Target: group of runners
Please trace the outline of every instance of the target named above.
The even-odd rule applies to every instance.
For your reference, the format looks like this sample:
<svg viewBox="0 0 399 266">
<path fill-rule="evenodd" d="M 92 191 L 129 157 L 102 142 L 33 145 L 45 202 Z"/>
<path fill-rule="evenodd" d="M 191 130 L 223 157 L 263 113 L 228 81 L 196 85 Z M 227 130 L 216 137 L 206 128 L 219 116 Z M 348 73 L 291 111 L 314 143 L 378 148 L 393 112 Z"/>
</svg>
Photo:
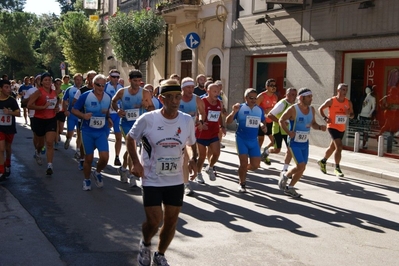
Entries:
<svg viewBox="0 0 399 266">
<path fill-rule="evenodd" d="M 98 188 L 105 186 L 101 171 L 108 165 L 109 155 L 108 138 L 111 131 L 115 136 L 115 156 L 113 163 L 117 166 L 121 182 L 127 182 L 133 187 L 137 186 L 136 181 L 141 178 L 143 201 L 146 219 L 142 225 L 142 238 L 139 246 L 138 265 L 168 265 L 164 254 L 173 238 L 184 195 L 190 195 L 194 193 L 190 182 L 205 183 L 202 172 L 206 174 L 210 181 L 215 181 L 217 176 L 215 165 L 220 155 L 221 139 L 226 133 L 226 125 L 237 122 L 236 144 L 239 161 L 238 192 L 247 193 L 246 182 L 247 171 L 259 169 L 261 161 L 270 164 L 269 154 L 280 153 L 283 140 L 288 147 L 278 185 L 285 194 L 294 197 L 301 197 L 294 187 L 301 177 L 306 167 L 309 151 L 309 136 L 311 128 L 324 131 L 328 128 L 332 141 L 324 157 L 319 162 L 321 172 L 326 173 L 326 161 L 335 152 L 335 173 L 339 176 L 344 176 L 339 166 L 342 148 L 342 140 L 347 118 L 353 118 L 352 104 L 346 97 L 348 85 L 338 84 L 337 95 L 327 100 L 318 110 L 327 125 L 317 124 L 315 117 L 316 110 L 312 107 L 312 91 L 306 87 L 301 89 L 287 88 L 285 97 L 279 101 L 276 95 L 276 82 L 273 78 L 266 81 L 265 91 L 259 94 L 251 88 L 245 90 L 243 103 L 235 103 L 228 115 L 223 104 L 223 90 L 221 81 L 207 81 L 206 75 L 198 75 L 195 80 L 189 77 L 182 78 L 175 74 L 160 83 L 158 87 L 142 83 L 142 72 L 133 69 L 129 73 L 129 86 L 123 86 L 118 69 L 112 69 L 107 76 L 91 71 L 87 72 L 85 82 L 81 73 L 73 75 L 74 84 L 70 85 L 68 76 L 53 81 L 49 72 L 38 75 L 32 85 L 24 79 L 25 87 L 19 92 L 24 113 L 30 111 L 30 125 L 33 132 L 34 158 L 39 165 L 44 164 L 41 155 L 45 146 L 47 161 L 46 175 L 53 175 L 54 148 L 58 145 L 66 120 L 67 128 L 64 149 L 69 149 L 73 133 L 77 132 L 75 157 L 79 159 L 78 168 L 83 171 L 83 190 L 90 192 L 92 179 Z M 3 179 L 10 174 L 11 143 L 15 133 L 15 117 L 21 115 L 17 101 L 10 96 L 10 82 L 1 79 L 0 84 L 0 174 Z M 157 252 L 151 253 L 151 240 L 158 231 L 158 226 L 162 221 Z M 122 137 L 125 137 L 126 151 L 120 160 Z M 261 151 L 265 134 L 271 142 Z M 99 160 L 93 165 L 94 149 L 98 150 Z M 292 157 L 296 164 L 289 168 Z"/>
</svg>

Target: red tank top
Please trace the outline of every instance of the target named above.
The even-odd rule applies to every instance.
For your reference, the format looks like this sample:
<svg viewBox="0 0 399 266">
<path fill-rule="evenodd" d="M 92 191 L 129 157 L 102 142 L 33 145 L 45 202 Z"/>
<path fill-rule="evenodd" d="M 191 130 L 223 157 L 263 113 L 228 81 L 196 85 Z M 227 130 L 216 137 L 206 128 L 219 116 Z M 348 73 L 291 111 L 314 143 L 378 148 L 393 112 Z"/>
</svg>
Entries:
<svg viewBox="0 0 399 266">
<path fill-rule="evenodd" d="M 42 119 L 48 119 L 53 118 L 56 116 L 55 109 L 57 101 L 57 96 L 55 91 L 51 89 L 49 93 L 43 88 L 42 87 L 37 89 L 41 92 L 40 97 L 36 100 L 35 105 L 40 106 L 44 106 L 48 100 L 52 104 L 46 109 L 39 110 L 35 110 L 35 112 L 34 117 Z"/>
<path fill-rule="evenodd" d="M 202 100 L 204 103 L 205 107 L 206 119 L 203 121 L 207 123 L 208 130 L 199 131 L 197 127 L 196 130 L 196 138 L 199 139 L 211 139 L 217 137 L 218 137 L 219 129 L 220 127 L 219 120 L 221 113 L 221 103 L 218 99 L 216 105 L 212 105 L 208 102 L 207 98 L 203 98 Z"/>
</svg>

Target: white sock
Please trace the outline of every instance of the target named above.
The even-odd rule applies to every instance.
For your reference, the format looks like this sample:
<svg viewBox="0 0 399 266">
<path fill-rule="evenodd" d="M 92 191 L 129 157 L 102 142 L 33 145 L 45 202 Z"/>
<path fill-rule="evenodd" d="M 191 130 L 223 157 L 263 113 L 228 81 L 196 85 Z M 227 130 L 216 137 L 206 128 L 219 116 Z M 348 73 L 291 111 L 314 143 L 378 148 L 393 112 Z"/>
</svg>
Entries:
<svg viewBox="0 0 399 266">
<path fill-rule="evenodd" d="M 287 171 L 289 166 L 288 164 L 284 164 L 283 169 L 283 171 Z"/>
</svg>

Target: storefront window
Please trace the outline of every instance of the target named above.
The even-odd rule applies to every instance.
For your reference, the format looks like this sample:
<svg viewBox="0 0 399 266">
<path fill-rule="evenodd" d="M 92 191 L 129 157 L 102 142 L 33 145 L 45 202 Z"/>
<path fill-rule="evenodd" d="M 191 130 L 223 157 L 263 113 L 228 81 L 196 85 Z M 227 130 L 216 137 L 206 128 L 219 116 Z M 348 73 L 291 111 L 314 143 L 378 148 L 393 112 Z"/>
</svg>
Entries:
<svg viewBox="0 0 399 266">
<path fill-rule="evenodd" d="M 359 131 L 360 135 L 359 147 L 361 152 L 376 154 L 378 153 L 378 142 L 379 136 L 383 136 L 383 151 L 388 155 L 399 158 L 399 85 L 399 60 L 397 51 L 387 52 L 351 53 L 345 54 L 344 78 L 345 82 L 350 84 L 350 98 L 353 104 L 355 114 L 355 118 L 350 120 L 344 144 L 349 148 L 354 148 L 355 133 Z"/>
</svg>

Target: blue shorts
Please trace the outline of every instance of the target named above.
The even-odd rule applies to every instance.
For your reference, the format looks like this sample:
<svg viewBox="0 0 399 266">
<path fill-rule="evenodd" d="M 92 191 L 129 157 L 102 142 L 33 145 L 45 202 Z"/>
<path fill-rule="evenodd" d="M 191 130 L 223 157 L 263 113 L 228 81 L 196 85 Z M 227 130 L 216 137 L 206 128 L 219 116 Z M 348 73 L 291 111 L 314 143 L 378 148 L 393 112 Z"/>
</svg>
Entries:
<svg viewBox="0 0 399 266">
<path fill-rule="evenodd" d="M 121 131 L 119 126 L 120 124 L 120 118 L 118 114 L 116 113 L 110 113 L 110 118 L 112 119 L 113 125 L 113 129 L 114 133 L 120 133 Z"/>
<path fill-rule="evenodd" d="M 97 149 L 99 153 L 100 152 L 107 152 L 109 151 L 108 142 L 108 137 L 109 133 L 108 130 L 100 130 L 97 132 L 92 132 L 82 131 L 82 144 L 86 155 L 90 155 L 93 154 L 95 149 Z"/>
<path fill-rule="evenodd" d="M 202 145 L 205 146 L 210 146 L 210 143 L 211 145 L 214 141 L 215 142 L 219 141 L 219 137 L 214 137 L 216 138 L 208 139 L 197 139 L 197 143 Z"/>
<path fill-rule="evenodd" d="M 80 129 L 79 126 L 79 121 L 78 117 L 77 117 L 71 113 L 70 114 L 67 118 L 67 131 L 73 131 L 76 127 L 76 129 Z"/>
<path fill-rule="evenodd" d="M 121 131 L 123 136 L 126 137 L 126 136 L 134 124 L 135 121 L 126 122 L 122 121 L 120 125 L 120 131 Z"/>
<path fill-rule="evenodd" d="M 303 143 L 305 144 L 299 144 L 289 145 L 289 148 L 291 152 L 292 156 L 292 157 L 296 163 L 297 164 L 303 163 L 307 164 L 308 163 L 309 151 L 309 144 L 307 143 Z"/>
<path fill-rule="evenodd" d="M 241 137 L 236 135 L 236 146 L 238 154 L 239 155 L 248 155 L 250 158 L 255 157 L 261 157 L 259 145 L 257 138 L 251 139 L 245 139 Z"/>
</svg>

